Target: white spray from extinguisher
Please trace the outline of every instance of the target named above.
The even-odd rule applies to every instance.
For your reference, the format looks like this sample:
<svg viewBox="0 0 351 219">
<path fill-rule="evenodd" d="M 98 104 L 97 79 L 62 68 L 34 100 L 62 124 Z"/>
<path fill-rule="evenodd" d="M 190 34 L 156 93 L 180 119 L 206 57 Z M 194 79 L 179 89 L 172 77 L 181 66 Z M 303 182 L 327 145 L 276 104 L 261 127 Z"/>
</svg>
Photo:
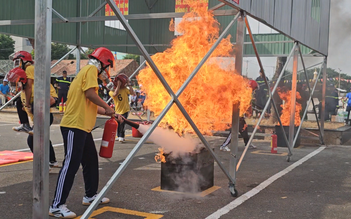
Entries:
<svg viewBox="0 0 351 219">
<path fill-rule="evenodd" d="M 195 138 L 188 134 L 184 134 L 183 136 L 180 136 L 172 130 L 170 129 L 165 129 L 160 127 L 156 127 L 149 137 L 148 140 L 152 141 L 155 144 L 163 148 L 165 153 L 168 153 L 172 152 L 172 157 L 177 157 L 185 153 L 198 152 L 199 147 L 200 143 L 198 139 Z M 136 129 L 144 135 L 147 131 L 151 126 L 152 125 L 147 125 L 139 124 L 139 127 Z"/>
</svg>

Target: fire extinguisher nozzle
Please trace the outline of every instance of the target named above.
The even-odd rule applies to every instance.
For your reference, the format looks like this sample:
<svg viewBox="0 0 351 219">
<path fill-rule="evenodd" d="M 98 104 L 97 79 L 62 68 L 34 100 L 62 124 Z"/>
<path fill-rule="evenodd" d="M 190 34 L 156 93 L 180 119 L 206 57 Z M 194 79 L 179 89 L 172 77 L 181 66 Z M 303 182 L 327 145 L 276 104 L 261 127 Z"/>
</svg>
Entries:
<svg viewBox="0 0 351 219">
<path fill-rule="evenodd" d="M 125 123 L 136 129 L 138 129 L 139 128 L 139 124 L 131 121 L 127 119 L 123 118 L 125 119 L 123 119 Z"/>
</svg>

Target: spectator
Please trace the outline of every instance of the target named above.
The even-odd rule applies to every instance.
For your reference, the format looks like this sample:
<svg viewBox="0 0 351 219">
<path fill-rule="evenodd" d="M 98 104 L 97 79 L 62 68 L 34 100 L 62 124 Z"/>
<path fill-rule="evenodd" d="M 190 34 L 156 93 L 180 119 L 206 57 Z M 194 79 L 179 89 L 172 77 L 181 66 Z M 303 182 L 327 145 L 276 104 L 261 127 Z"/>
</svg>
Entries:
<svg viewBox="0 0 351 219">
<path fill-rule="evenodd" d="M 9 80 L 5 79 L 3 80 L 3 84 L 0 84 L 0 92 L 1 104 L 3 105 L 8 101 L 6 101 L 8 94 L 9 96 L 10 90 L 10 89 L 8 85 L 8 81 Z"/>
<path fill-rule="evenodd" d="M 346 126 L 347 124 L 351 125 L 351 123 L 349 123 L 350 120 L 349 119 L 351 108 L 351 90 L 350 88 L 350 92 L 346 94 L 347 104 L 346 110 L 348 113 L 346 120 Z"/>
<path fill-rule="evenodd" d="M 327 83 L 327 87 L 325 99 L 325 115 L 324 120 L 326 121 L 331 119 L 330 115 L 336 115 L 339 100 L 337 91 L 332 83 L 328 84 Z M 322 104 L 319 104 L 319 112 L 321 112 L 321 110 Z M 318 116 L 321 117 L 321 115 Z"/>
<path fill-rule="evenodd" d="M 63 99 L 63 103 L 65 103 L 67 100 L 67 96 L 70 84 L 71 84 L 71 79 L 67 77 L 67 71 L 64 70 L 62 76 L 63 77 L 58 77 L 56 80 L 58 91 L 58 102 L 61 102 Z"/>
<path fill-rule="evenodd" d="M 249 137 L 248 133 L 247 126 L 244 116 L 241 116 L 239 120 L 239 132 L 243 139 L 246 147 L 249 141 Z M 225 140 L 220 146 L 220 150 L 223 151 L 228 151 L 229 153 L 230 149 L 228 147 L 231 141 L 231 130 L 228 136 Z M 252 89 L 252 93 L 258 89 L 258 85 L 255 80 L 250 80 L 248 84 L 248 86 Z M 257 147 L 252 144 L 250 144 L 249 147 L 250 148 L 256 149 Z M 252 115 L 252 112 L 249 112 L 253 109 L 249 109 L 248 115 Z"/>
<path fill-rule="evenodd" d="M 261 69 L 259 73 L 260 75 L 260 76 L 256 78 L 256 82 L 257 82 L 259 87 L 257 91 L 255 93 L 255 103 L 258 110 L 263 110 L 267 102 L 268 98 L 268 88 L 265 82 L 263 72 Z M 270 107 L 268 107 L 267 112 L 268 113 L 270 113 Z M 266 77 L 267 82 L 270 80 Z"/>
<path fill-rule="evenodd" d="M 302 83 L 298 84 L 297 85 L 297 93 L 298 91 L 301 97 L 302 98 L 296 101 L 301 104 L 302 108 L 301 112 L 300 110 L 300 114 L 301 120 L 307 106 L 307 102 L 309 98 L 309 92 L 305 89 L 307 89 L 307 85 L 305 84 L 300 84 Z"/>
<path fill-rule="evenodd" d="M 137 96 L 135 93 L 134 95 L 130 95 L 130 106 L 132 109 L 136 109 L 137 103 L 136 105 L 136 100 Z"/>
<path fill-rule="evenodd" d="M 139 91 L 137 91 L 136 94 L 135 101 L 134 101 L 137 111 L 141 110 L 142 108 L 142 104 L 143 100 Z"/>
<path fill-rule="evenodd" d="M 143 115 L 144 114 L 145 114 L 146 109 L 147 111 L 147 106 L 144 105 L 145 100 L 146 98 L 146 94 L 143 92 L 141 92 L 140 97 L 141 98 L 137 101 L 140 101 L 141 107 L 141 111 L 144 111 Z"/>
</svg>

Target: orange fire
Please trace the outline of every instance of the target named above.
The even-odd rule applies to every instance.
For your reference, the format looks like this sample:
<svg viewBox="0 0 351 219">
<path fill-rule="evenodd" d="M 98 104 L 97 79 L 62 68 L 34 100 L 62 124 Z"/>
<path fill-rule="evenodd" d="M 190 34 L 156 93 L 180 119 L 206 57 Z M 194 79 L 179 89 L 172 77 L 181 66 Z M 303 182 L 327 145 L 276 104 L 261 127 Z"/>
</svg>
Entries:
<svg viewBox="0 0 351 219">
<path fill-rule="evenodd" d="M 212 131 L 218 131 L 225 130 L 230 127 L 231 123 L 232 111 L 233 104 L 240 103 L 240 111 L 242 115 L 248 108 L 250 104 L 252 90 L 247 86 L 248 81 L 234 71 L 234 59 L 233 54 L 234 46 L 230 41 L 230 35 L 222 40 L 219 45 L 189 84 L 179 98 L 180 101 L 196 125 L 203 134 L 211 134 Z M 218 22 L 214 19 L 213 14 L 200 4 L 193 0 L 191 6 L 193 10 L 185 15 L 180 23 L 174 28 L 183 35 L 179 36 L 171 42 L 172 47 L 161 53 L 157 53 L 151 57 L 175 94 L 218 38 L 220 29 Z M 148 66 L 139 73 L 138 80 L 142 85 L 142 90 L 148 95 L 145 103 L 156 115 L 160 114 L 171 98 L 151 68 Z M 192 132 L 191 127 L 176 105 L 174 104 L 162 120 L 162 125 L 171 125 L 177 133 Z M 170 29 L 173 29 L 173 20 L 170 24 Z"/>
<path fill-rule="evenodd" d="M 285 103 L 281 105 L 282 109 L 283 107 L 282 114 L 280 117 L 283 126 L 289 126 L 290 124 L 290 120 L 291 102 L 291 91 L 287 91 L 287 92 L 280 91 L 279 93 L 278 91 L 279 96 Z M 295 107 L 295 120 L 294 122 L 295 126 L 299 126 L 301 121 L 300 112 L 302 109 L 302 107 L 300 103 L 296 102 Z M 296 100 L 301 99 L 299 92 L 296 92 Z"/>
<path fill-rule="evenodd" d="M 154 158 L 157 163 L 162 163 L 160 162 L 165 163 L 166 163 L 165 156 L 164 157 L 164 152 L 163 148 L 159 148 L 158 147 L 159 153 L 156 154 Z"/>
</svg>

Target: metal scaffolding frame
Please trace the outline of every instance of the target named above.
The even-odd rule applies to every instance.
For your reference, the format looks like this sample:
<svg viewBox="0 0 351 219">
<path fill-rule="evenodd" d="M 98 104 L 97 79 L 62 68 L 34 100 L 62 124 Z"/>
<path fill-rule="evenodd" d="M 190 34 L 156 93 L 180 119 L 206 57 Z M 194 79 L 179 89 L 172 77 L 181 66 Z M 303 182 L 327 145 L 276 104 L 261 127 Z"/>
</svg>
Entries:
<svg viewBox="0 0 351 219">
<path fill-rule="evenodd" d="M 52 0 L 35 0 L 35 20 L 0 21 L 0 25 L 15 25 L 35 23 L 35 39 L 36 43 L 35 52 L 35 82 L 36 88 L 34 98 L 35 103 L 34 110 L 34 148 L 33 175 L 33 219 L 47 218 L 49 205 L 48 176 L 48 158 L 49 148 L 44 146 L 49 143 L 49 88 L 51 48 L 51 29 L 52 23 L 59 23 L 78 22 L 77 30 L 82 23 L 92 21 L 119 20 L 165 88 L 172 99 L 128 155 L 85 212 L 81 218 L 85 219 L 89 217 L 102 199 L 121 175 L 143 144 L 161 121 L 173 104 L 176 104 L 201 141 L 208 150 L 229 181 L 229 190 L 235 198 L 238 194 L 235 187 L 236 183 L 236 173 L 239 169 L 247 150 L 270 103 L 272 103 L 274 110 L 278 112 L 273 97 L 290 59 L 293 55 L 293 99 L 296 99 L 296 87 L 298 56 L 300 55 L 306 79 L 308 79 L 299 43 L 296 41 L 272 91 L 269 90 L 269 98 L 245 149 L 239 160 L 237 160 L 238 146 L 238 138 L 237 134 L 232 134 L 231 153 L 229 171 L 223 165 L 180 102 L 179 97 L 225 36 L 237 20 L 236 57 L 235 70 L 241 74 L 242 67 L 243 49 L 245 32 L 245 24 L 249 33 L 252 44 L 254 48 L 257 60 L 262 70 L 264 69 L 261 62 L 246 15 L 245 11 L 230 10 L 216 11 L 215 10 L 229 4 L 225 2 L 213 7 L 215 16 L 232 14 L 237 13 L 233 19 L 218 38 L 211 48 L 192 72 L 178 91 L 174 93 L 151 58 L 144 46 L 128 23 L 126 19 L 152 19 L 174 17 L 182 17 L 183 13 L 164 13 L 123 16 L 113 0 L 107 0 L 87 17 L 75 18 L 65 18 L 52 8 Z M 318 80 L 314 84 L 312 88 L 308 85 L 310 95 L 308 103 L 312 102 L 317 122 L 320 132 L 320 142 L 324 145 L 324 124 L 327 57 L 325 56 L 323 64 L 318 76 L 323 72 L 323 85 L 321 121 L 319 122 L 312 97 Z M 279 122 L 284 134 L 284 139 L 288 146 L 289 151 L 287 161 L 291 160 L 293 146 L 296 140 L 307 112 L 306 108 L 295 138 L 294 137 L 294 121 L 290 121 L 289 134 L 288 140 L 278 117 Z M 232 133 L 238 133 L 239 119 L 239 108 L 237 104 L 233 107 L 232 126 Z M 107 3 L 115 13 L 115 17 L 93 17 L 97 12 L 103 8 Z M 80 45 L 76 45 L 66 56 L 75 50 L 80 51 Z M 295 112 L 293 105 L 290 116 L 293 120 Z M 52 12 L 58 15 L 58 19 L 52 19 Z M 52 66 L 53 67 L 65 57 L 63 57 Z M 80 30 L 77 38 L 80 43 Z M 269 87 L 266 78 L 264 83 Z"/>
</svg>

